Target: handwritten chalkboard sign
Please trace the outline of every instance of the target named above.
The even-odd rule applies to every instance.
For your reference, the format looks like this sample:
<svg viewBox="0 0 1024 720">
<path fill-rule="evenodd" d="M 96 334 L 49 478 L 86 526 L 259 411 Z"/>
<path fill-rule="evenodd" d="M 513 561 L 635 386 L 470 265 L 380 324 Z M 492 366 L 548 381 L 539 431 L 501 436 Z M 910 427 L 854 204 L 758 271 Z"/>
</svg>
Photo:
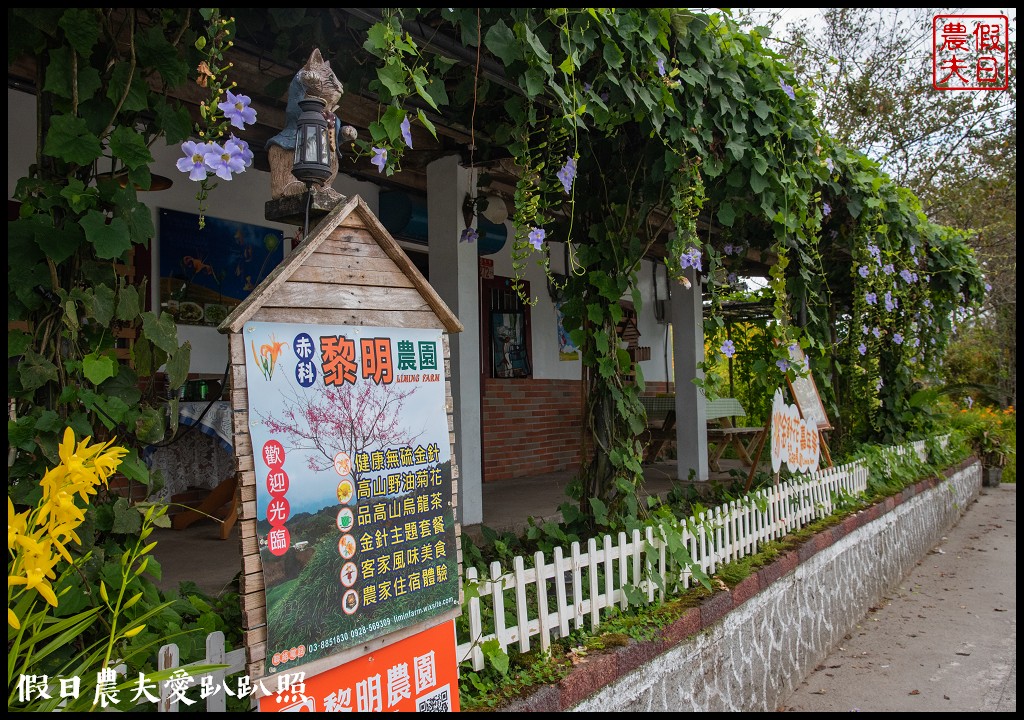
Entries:
<svg viewBox="0 0 1024 720">
<path fill-rule="evenodd" d="M 790 391 L 802 417 L 806 420 L 814 420 L 819 431 L 831 430 L 832 426 L 826 414 L 812 375 L 808 369 L 807 377 L 798 376 L 788 381 Z M 794 343 L 790 348 L 790 358 L 794 366 L 807 369 L 808 365 L 802 349 Z"/>
</svg>

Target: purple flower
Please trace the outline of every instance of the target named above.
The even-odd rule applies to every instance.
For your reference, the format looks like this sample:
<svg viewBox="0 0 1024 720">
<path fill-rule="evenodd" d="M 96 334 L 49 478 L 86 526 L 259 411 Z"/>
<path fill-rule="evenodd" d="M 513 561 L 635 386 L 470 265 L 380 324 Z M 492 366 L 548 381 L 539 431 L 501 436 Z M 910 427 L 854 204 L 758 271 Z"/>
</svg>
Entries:
<svg viewBox="0 0 1024 720">
<path fill-rule="evenodd" d="M 602 91 L 599 95 L 600 99 L 604 102 L 608 102 L 609 98 L 610 97 L 608 92 L 606 91 Z"/>
<path fill-rule="evenodd" d="M 219 177 L 230 182 L 233 173 L 242 173 L 246 168 L 241 146 L 233 142 L 231 151 L 217 143 L 208 143 L 207 152 L 204 158 L 207 167 Z"/>
<path fill-rule="evenodd" d="M 666 71 L 664 61 L 663 59 L 659 58 L 656 63 L 659 75 L 663 77 L 666 75 Z"/>
<path fill-rule="evenodd" d="M 588 82 L 584 82 L 584 91 L 589 92 L 592 90 L 592 84 Z"/>
<path fill-rule="evenodd" d="M 681 255 L 680 262 L 682 270 L 690 267 L 694 268 L 698 271 L 702 271 L 702 262 L 701 253 L 699 249 L 695 247 L 691 247 Z"/>
<path fill-rule="evenodd" d="M 872 243 L 867 246 L 869 253 L 876 261 L 880 260 L 880 250 L 877 245 Z"/>
<path fill-rule="evenodd" d="M 827 158 L 825 162 L 826 166 L 831 173 L 834 169 L 834 164 L 832 158 Z"/>
<path fill-rule="evenodd" d="M 789 368 L 789 361 L 782 359 L 776 360 L 776 364 L 780 370 L 785 373 Z"/>
<path fill-rule="evenodd" d="M 932 306 L 930 299 L 926 298 L 922 301 L 923 306 L 930 309 Z"/>
<path fill-rule="evenodd" d="M 571 157 L 567 157 L 565 165 L 560 169 L 556 175 L 561 183 L 566 194 L 570 194 L 572 185 L 577 172 L 577 168 L 575 159 Z"/>
<path fill-rule="evenodd" d="M 875 388 L 876 386 L 876 392 L 880 390 L 884 385 L 884 382 L 881 377 L 876 380 Z"/>
<path fill-rule="evenodd" d="M 462 232 L 460 236 L 459 242 L 467 242 L 471 243 L 476 242 L 479 238 L 478 233 L 476 229 L 472 227 L 466 227 Z"/>
<path fill-rule="evenodd" d="M 880 334 L 881 334 L 880 330 L 878 327 L 874 327 L 873 329 L 872 327 L 872 334 L 873 334 L 875 338 L 880 338 Z"/>
<path fill-rule="evenodd" d="M 737 283 L 738 279 L 738 278 L 737 274 L 733 272 L 734 273 L 729 273 L 727 277 L 727 281 L 729 284 L 733 284 Z"/>
<path fill-rule="evenodd" d="M 860 343 L 857 348 L 860 355 L 862 356 L 866 354 L 867 348 L 865 344 L 864 343 Z"/>
<path fill-rule="evenodd" d="M 916 337 L 911 341 L 912 346 L 916 348 L 920 346 L 920 338 Z"/>
<path fill-rule="evenodd" d="M 245 129 L 246 124 L 254 124 L 256 120 L 256 111 L 250 107 L 250 97 L 243 95 L 234 95 L 230 90 L 226 90 L 227 101 L 218 104 L 218 108 L 223 112 L 226 118 L 230 120 L 231 125 L 239 129 Z"/>
<path fill-rule="evenodd" d="M 540 250 L 545 237 L 546 231 L 542 228 L 533 228 L 529 234 L 528 238 L 530 242 L 536 250 Z"/>
<path fill-rule="evenodd" d="M 900 275 L 904 280 L 907 284 L 911 284 L 913 281 L 913 276 L 911 272 L 907 269 L 903 269 L 900 273 Z"/>
<path fill-rule="evenodd" d="M 797 343 L 793 343 L 788 346 L 788 350 L 791 355 L 793 355 L 799 352 L 799 346 Z"/>
<path fill-rule="evenodd" d="M 723 355 L 727 358 L 732 358 L 735 353 L 735 347 L 733 341 L 726 339 L 722 344 L 720 349 Z"/>
<path fill-rule="evenodd" d="M 869 333 L 869 329 L 868 326 L 864 325 L 862 325 L 862 334 L 866 335 Z"/>
<path fill-rule="evenodd" d="M 910 254 L 912 255 L 916 254 L 917 246 L 917 245 L 912 243 L 910 246 Z"/>
<path fill-rule="evenodd" d="M 858 269 L 858 273 L 859 273 L 861 277 L 865 278 L 869 277 L 870 271 L 869 267 L 865 265 L 861 265 Z"/>
<path fill-rule="evenodd" d="M 237 154 L 242 158 L 245 167 L 250 167 L 253 161 L 254 155 L 250 149 L 246 141 L 240 140 L 231 134 L 228 141 L 225 144 L 225 149 L 233 154 Z"/>
<path fill-rule="evenodd" d="M 734 247 L 731 243 L 727 243 L 724 247 L 723 250 L 724 254 L 728 256 L 733 254 Z"/>
<path fill-rule="evenodd" d="M 893 342 L 897 344 L 898 345 L 902 345 L 904 339 L 901 333 L 895 333 L 893 337 Z"/>
<path fill-rule="evenodd" d="M 917 282 L 919 278 L 918 279 L 918 275 L 916 272 L 912 272 L 911 275 L 911 282 Z"/>
<path fill-rule="evenodd" d="M 886 292 L 884 298 L 885 307 L 887 311 L 891 312 L 894 308 L 898 306 L 898 301 L 892 298 L 891 292 Z"/>
<path fill-rule="evenodd" d="M 823 216 L 826 216 L 830 215 L 831 211 L 831 207 L 829 203 L 823 203 L 822 212 L 823 212 Z"/>
<path fill-rule="evenodd" d="M 986 283 L 985 286 L 985 291 L 987 292 L 991 292 L 992 288 L 992 285 L 988 283 Z"/>
<path fill-rule="evenodd" d="M 894 268 L 893 264 L 889 263 L 884 265 L 882 269 L 883 273 L 887 275 L 892 275 L 894 272 Z"/>
<path fill-rule="evenodd" d="M 974 401 L 972 397 L 968 396 L 964 398 L 967 405 L 968 409 L 972 409 Z"/>
<path fill-rule="evenodd" d="M 403 139 L 408 148 L 413 149 L 410 121 L 407 115 L 401 123 L 400 128 Z"/>
<path fill-rule="evenodd" d="M 868 305 L 874 305 L 877 301 L 877 297 L 876 293 L 872 292 L 867 292 L 865 295 L 865 300 Z"/>
<path fill-rule="evenodd" d="M 386 148 L 377 147 L 373 147 L 372 150 L 374 154 L 373 158 L 371 158 L 371 164 L 372 164 L 378 167 L 378 172 L 383 172 L 387 161 L 388 152 Z"/>
<path fill-rule="evenodd" d="M 790 85 L 786 84 L 784 81 L 780 81 L 781 87 L 791 100 L 795 100 L 795 93 L 794 88 Z"/>
<path fill-rule="evenodd" d="M 208 172 L 205 162 L 205 156 L 209 149 L 207 143 L 197 143 L 193 141 L 186 141 L 180 146 L 185 156 L 178 159 L 176 166 L 181 172 L 189 173 L 189 179 L 195 181 L 201 181 L 206 179 Z"/>
</svg>

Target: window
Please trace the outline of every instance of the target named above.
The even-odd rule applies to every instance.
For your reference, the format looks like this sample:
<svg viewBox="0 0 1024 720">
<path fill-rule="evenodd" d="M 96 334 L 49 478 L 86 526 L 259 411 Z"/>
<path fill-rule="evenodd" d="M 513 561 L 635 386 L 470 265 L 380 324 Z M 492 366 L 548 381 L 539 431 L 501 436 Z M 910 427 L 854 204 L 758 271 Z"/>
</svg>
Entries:
<svg viewBox="0 0 1024 720">
<path fill-rule="evenodd" d="M 514 289 L 510 278 L 496 277 L 482 280 L 482 295 L 481 309 L 483 316 L 484 359 L 483 366 L 484 372 L 495 378 L 523 378 L 532 376 L 530 320 L 530 306 L 522 301 Z M 523 281 L 524 292 L 529 295 L 529 284 Z"/>
</svg>

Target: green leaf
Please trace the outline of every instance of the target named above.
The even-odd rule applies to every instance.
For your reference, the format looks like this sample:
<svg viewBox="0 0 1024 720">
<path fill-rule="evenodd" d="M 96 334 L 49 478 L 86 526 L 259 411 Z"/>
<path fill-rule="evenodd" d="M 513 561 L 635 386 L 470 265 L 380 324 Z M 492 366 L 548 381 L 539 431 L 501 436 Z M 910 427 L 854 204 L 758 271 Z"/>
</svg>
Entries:
<svg viewBox="0 0 1024 720">
<path fill-rule="evenodd" d="M 389 28 L 387 24 L 382 22 L 377 22 L 367 30 L 367 38 L 363 45 L 364 49 L 378 57 L 383 57 L 388 47 L 388 42 Z"/>
<path fill-rule="evenodd" d="M 552 57 L 535 33 L 528 27 L 517 24 L 518 27 L 522 27 L 523 35 L 527 45 L 534 53 L 542 65 L 550 65 L 552 62 Z M 571 62 L 570 58 L 566 58 L 567 61 Z M 572 72 L 568 69 L 567 74 Z"/>
<path fill-rule="evenodd" d="M 178 145 L 190 137 L 193 129 L 193 123 L 187 109 L 183 106 L 174 106 L 167 102 L 165 98 L 161 97 L 153 104 L 153 109 L 165 134 L 165 139 L 168 145 Z"/>
<path fill-rule="evenodd" d="M 151 68 L 160 74 L 163 81 L 170 87 L 177 87 L 183 85 L 188 79 L 189 66 L 165 36 L 163 27 L 157 23 L 150 27 L 137 33 L 135 41 L 139 64 L 146 68 Z"/>
<path fill-rule="evenodd" d="M 73 116 L 65 115 L 54 115 L 51 119 L 51 126 L 44 145 L 44 153 L 64 161 L 82 166 L 90 164 L 101 156 L 102 150 L 99 139 L 89 131 L 84 120 Z"/>
<path fill-rule="evenodd" d="M 601 525 L 608 525 L 608 508 L 606 504 L 597 497 L 590 498 L 590 503 L 593 510 L 595 522 Z"/>
<path fill-rule="evenodd" d="M 34 236 L 35 242 L 48 259 L 52 260 L 56 264 L 60 264 L 69 258 L 77 251 L 83 240 L 82 228 L 77 225 L 70 225 L 62 229 L 56 228 L 49 224 L 33 223 L 36 225 Z M 42 222 L 45 218 L 39 218 Z"/>
<path fill-rule="evenodd" d="M 497 639 L 491 639 L 481 643 L 481 650 L 488 660 L 489 665 L 497 671 L 503 676 L 508 673 L 509 665 L 509 657 L 501 647 Z"/>
<path fill-rule="evenodd" d="M 167 312 L 157 317 L 153 312 L 144 312 L 142 316 L 143 322 L 143 332 L 155 345 L 169 355 L 174 353 L 178 349 L 176 327 L 173 319 Z"/>
<path fill-rule="evenodd" d="M 134 130 L 120 125 L 111 134 L 109 140 L 111 153 L 127 167 L 133 169 L 148 165 L 153 162 L 153 158 L 146 144 L 143 136 Z"/>
<path fill-rule="evenodd" d="M 89 242 L 94 245 L 97 256 L 103 259 L 114 259 L 121 258 L 131 248 L 132 243 L 127 223 L 123 219 L 116 217 L 109 220 L 100 212 L 91 209 L 80 221 Z"/>
<path fill-rule="evenodd" d="M 401 124 L 406 116 L 404 110 L 396 106 L 389 106 L 380 121 L 387 132 L 389 138 L 393 141 L 401 141 Z"/>
<path fill-rule="evenodd" d="M 624 63 L 624 56 L 621 50 L 617 44 L 611 41 L 606 38 L 603 47 L 603 57 L 606 65 L 613 69 L 618 69 Z"/>
<path fill-rule="evenodd" d="M 99 17 L 94 9 L 87 10 L 80 8 L 72 8 L 67 10 L 61 18 L 58 24 L 63 31 L 69 43 L 80 56 L 88 58 L 100 35 Z"/>
<path fill-rule="evenodd" d="M 20 330 L 8 330 L 8 355 L 9 359 L 21 355 L 31 346 L 32 340 L 32 336 L 27 333 Z"/>
<path fill-rule="evenodd" d="M 121 110 L 126 112 L 141 111 L 146 111 L 149 107 L 147 87 L 140 73 L 127 62 L 123 62 L 115 65 L 108 87 L 106 95 L 107 99 L 116 106 L 120 104 Z"/>
<path fill-rule="evenodd" d="M 176 388 L 182 386 L 187 379 L 190 366 L 190 357 L 191 345 L 190 341 L 186 341 L 180 348 L 176 349 L 173 353 L 169 353 L 166 365 L 166 370 L 170 386 Z"/>
<path fill-rule="evenodd" d="M 61 189 L 60 195 L 68 201 L 73 211 L 77 213 L 81 213 L 91 207 L 95 206 L 98 194 L 97 189 L 92 187 L 86 187 L 82 181 L 72 177 L 68 182 L 67 186 Z"/>
<path fill-rule="evenodd" d="M 157 443 L 163 440 L 165 433 L 164 425 L 165 425 L 164 413 L 159 409 L 151 407 L 143 407 L 135 423 L 134 431 L 139 440 L 145 443 L 150 444 Z"/>
<path fill-rule="evenodd" d="M 719 207 L 717 218 L 722 225 L 726 227 L 732 227 L 735 219 L 735 211 L 730 201 L 723 201 Z"/>
<path fill-rule="evenodd" d="M 403 96 L 409 91 L 406 85 L 406 69 L 400 64 L 396 62 L 386 64 L 377 70 L 378 78 L 393 98 Z"/>
<path fill-rule="evenodd" d="M 118 471 L 131 481 L 138 482 L 145 485 L 150 485 L 150 472 L 147 465 L 139 458 L 137 450 L 131 448 L 128 454 L 122 458 Z"/>
<path fill-rule="evenodd" d="M 417 116 L 420 122 L 431 134 L 436 140 L 437 134 L 434 124 L 429 120 L 421 109 L 417 109 Z"/>
<path fill-rule="evenodd" d="M 759 99 L 755 103 L 753 108 L 754 112 L 761 120 L 765 120 L 771 113 L 771 109 L 764 100 Z"/>
<path fill-rule="evenodd" d="M 525 91 L 529 99 L 532 99 L 543 93 L 547 80 L 546 74 L 536 67 L 529 67 L 523 75 L 522 79 Z"/>
<path fill-rule="evenodd" d="M 522 58 L 520 46 L 512 31 L 502 19 L 489 28 L 484 37 L 484 44 L 488 51 L 497 57 L 507 66 Z"/>
<path fill-rule="evenodd" d="M 83 357 L 83 373 L 87 379 L 97 386 L 109 378 L 113 377 L 116 371 L 115 366 L 115 362 L 108 356 L 91 353 Z"/>
<path fill-rule="evenodd" d="M 18 364 L 18 372 L 24 390 L 31 391 L 39 388 L 51 381 L 55 382 L 58 378 L 56 365 L 31 348 L 24 353 L 22 360 Z"/>
<path fill-rule="evenodd" d="M 426 79 L 421 68 L 412 75 L 413 81 L 417 94 L 435 110 L 439 110 L 438 105 L 430 93 L 427 88 Z"/>
<path fill-rule="evenodd" d="M 141 312 L 140 307 L 139 292 L 135 286 L 125 285 L 120 288 L 117 297 L 117 301 L 116 316 L 118 320 L 125 321 L 131 321 L 137 318 Z"/>
<path fill-rule="evenodd" d="M 78 65 L 77 88 L 73 88 L 72 63 L 72 52 L 70 48 L 64 47 L 52 49 L 49 53 L 50 61 L 46 68 L 46 77 L 43 89 L 69 101 L 76 89 L 80 100 L 92 97 L 102 86 L 102 81 L 98 70 L 91 66 L 80 61 Z"/>
<path fill-rule="evenodd" d="M 109 326 L 114 314 L 115 304 L 115 294 L 113 289 L 106 285 L 101 284 L 95 286 L 91 298 L 91 302 L 87 301 L 87 312 L 102 326 Z M 88 294 L 86 298 L 90 298 Z"/>
<path fill-rule="evenodd" d="M 123 534 L 134 534 L 141 530 L 142 524 L 142 517 L 138 510 L 129 506 L 127 499 L 123 498 L 118 498 L 113 505 L 114 517 L 111 532 Z"/>
</svg>

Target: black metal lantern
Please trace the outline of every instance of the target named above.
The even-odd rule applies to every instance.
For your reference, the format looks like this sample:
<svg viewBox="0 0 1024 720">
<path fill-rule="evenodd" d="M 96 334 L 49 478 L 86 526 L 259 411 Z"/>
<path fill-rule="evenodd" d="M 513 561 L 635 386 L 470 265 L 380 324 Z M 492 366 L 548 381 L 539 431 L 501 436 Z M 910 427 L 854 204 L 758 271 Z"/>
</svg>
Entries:
<svg viewBox="0 0 1024 720">
<path fill-rule="evenodd" d="M 322 184 L 332 175 L 328 127 L 326 116 L 326 103 L 322 98 L 308 97 L 298 101 L 302 111 L 297 120 L 295 149 L 292 172 L 295 177 L 309 186 Z"/>
</svg>

